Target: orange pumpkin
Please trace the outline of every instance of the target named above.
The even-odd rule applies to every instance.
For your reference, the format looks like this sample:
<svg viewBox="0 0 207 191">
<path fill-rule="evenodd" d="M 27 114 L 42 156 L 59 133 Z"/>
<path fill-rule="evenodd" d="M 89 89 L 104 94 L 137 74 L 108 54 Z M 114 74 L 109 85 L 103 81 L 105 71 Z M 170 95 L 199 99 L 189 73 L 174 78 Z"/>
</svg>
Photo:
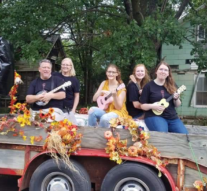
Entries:
<svg viewBox="0 0 207 191">
<path fill-rule="evenodd" d="M 35 142 L 39 142 L 43 139 L 42 136 L 35 136 L 34 140 Z"/>
<path fill-rule="evenodd" d="M 137 154 L 139 155 L 143 155 L 144 154 L 142 146 L 143 146 L 141 142 L 136 142 L 132 145 L 135 146 L 137 149 Z"/>
<path fill-rule="evenodd" d="M 111 131 L 107 131 L 104 133 L 104 137 L 107 139 L 110 139 L 112 136 L 112 132 Z"/>
<path fill-rule="evenodd" d="M 58 132 L 58 134 L 62 137 L 67 134 L 67 129 L 65 127 L 61 128 Z"/>
<path fill-rule="evenodd" d="M 193 185 L 194 185 L 195 188 L 199 191 L 203 191 L 203 182 L 199 180 L 196 180 Z"/>
<path fill-rule="evenodd" d="M 128 148 L 128 152 L 129 156 L 137 156 L 137 148 L 135 146 L 131 146 Z"/>
</svg>

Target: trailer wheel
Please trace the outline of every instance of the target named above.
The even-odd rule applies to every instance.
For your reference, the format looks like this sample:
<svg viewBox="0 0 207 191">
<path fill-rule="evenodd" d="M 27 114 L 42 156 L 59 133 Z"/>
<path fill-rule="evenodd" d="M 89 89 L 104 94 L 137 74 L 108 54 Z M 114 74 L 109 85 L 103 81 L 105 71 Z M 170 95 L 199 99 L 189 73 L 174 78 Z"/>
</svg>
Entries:
<svg viewBox="0 0 207 191">
<path fill-rule="evenodd" d="M 76 161 L 72 160 L 71 161 L 75 169 L 71 169 L 62 162 L 60 160 L 58 166 L 54 159 L 49 159 L 40 165 L 34 172 L 30 181 L 29 190 L 32 191 L 57 191 L 55 190 L 62 191 L 80 191 L 82 190 L 87 191 L 91 191 L 91 184 L 89 176 L 85 169 L 78 163 Z"/>
<path fill-rule="evenodd" d="M 126 163 L 124 164 L 115 166 L 107 173 L 102 183 L 101 187 L 101 191 L 132 191 L 130 190 L 137 191 L 166 191 L 166 189 L 162 181 L 155 172 L 146 166 L 134 163 Z"/>
</svg>

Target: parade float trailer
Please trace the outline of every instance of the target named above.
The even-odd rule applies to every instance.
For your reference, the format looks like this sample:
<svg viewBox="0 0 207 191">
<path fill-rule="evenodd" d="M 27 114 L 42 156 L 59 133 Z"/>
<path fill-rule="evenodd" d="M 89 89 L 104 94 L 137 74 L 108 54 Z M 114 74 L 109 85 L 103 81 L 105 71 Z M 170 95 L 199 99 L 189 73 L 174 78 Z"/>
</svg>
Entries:
<svg viewBox="0 0 207 191">
<path fill-rule="evenodd" d="M 192 184 L 197 180 L 206 180 L 207 172 L 207 135 L 206 127 L 188 126 L 189 133 L 188 138 L 185 134 L 166 133 L 154 132 L 150 131 L 149 143 L 156 147 L 161 154 L 162 159 L 164 159 L 169 163 L 165 166 L 160 166 L 158 171 L 156 162 L 146 157 L 140 156 L 135 157 L 125 156 L 121 156 L 122 164 L 118 164 L 113 161 L 109 160 L 109 154 L 106 153 L 105 148 L 108 141 L 103 137 L 107 129 L 84 126 L 78 126 L 78 133 L 82 133 L 81 148 L 70 156 L 70 160 L 73 164 L 71 169 L 59 160 L 58 164 L 47 151 L 43 150 L 43 146 L 48 135 L 44 129 L 36 126 L 24 126 L 24 133 L 27 137 L 31 136 L 42 136 L 42 141 L 31 143 L 31 139 L 25 140 L 18 136 L 14 136 L 14 132 L 8 132 L 6 135 L 0 134 L 0 174 L 9 175 L 18 175 L 22 177 L 18 180 L 19 191 L 27 190 L 36 191 L 92 191 L 132 191 L 194 191 L 198 190 Z M 116 129 L 116 132 L 119 133 L 121 139 L 127 139 L 127 145 L 133 145 L 132 137 L 128 130 L 124 129 Z M 163 176 L 158 176 L 160 170 Z M 202 190 L 198 185 L 198 189 Z"/>
<path fill-rule="evenodd" d="M 11 116 L 4 118 L 0 118 L 0 174 L 5 175 L 18 175 L 22 177 L 18 180 L 19 191 L 24 191 L 28 190 L 33 191 L 92 191 L 187 191 L 206 190 L 205 186 L 207 173 L 207 138 L 206 127 L 192 126 L 188 127 L 189 135 L 171 133 L 149 132 L 150 138 L 145 143 L 148 141 L 152 149 L 148 146 L 148 151 L 157 155 L 157 149 L 160 153 L 162 159 L 150 156 L 146 151 L 141 150 L 139 154 L 132 156 L 127 153 L 115 156 L 110 152 L 106 152 L 106 147 L 109 147 L 109 141 L 104 136 L 109 129 L 103 128 L 87 127 L 87 115 L 79 115 L 79 125 L 76 131 L 82 136 L 81 141 L 80 148 L 74 152 L 70 153 L 70 157 L 62 158 L 58 149 L 49 150 L 43 148 L 48 137 L 48 133 L 45 128 L 39 125 L 27 125 L 23 127 L 16 125 L 7 126 Z M 133 145 L 132 136 L 131 131 L 124 129 L 116 129 L 115 133 L 120 139 L 119 146 L 127 143 L 128 148 Z M 10 81 L 2 80 L 0 90 L 6 95 L 10 88 L 11 84 L 3 87 L 3 83 Z M 15 90 L 12 95 L 10 105 L 12 108 L 16 101 Z M 0 74 L 1 79 L 4 79 L 3 75 L 8 77 L 7 73 L 3 73 L 2 70 Z M 0 63 L 3 69 L 8 65 L 4 63 Z M 12 69 L 3 71 L 14 71 Z M 165 160 L 165 165 L 161 164 Z M 112 143 L 110 146 L 114 149 Z M 123 148 L 119 147 L 120 151 Z"/>
</svg>

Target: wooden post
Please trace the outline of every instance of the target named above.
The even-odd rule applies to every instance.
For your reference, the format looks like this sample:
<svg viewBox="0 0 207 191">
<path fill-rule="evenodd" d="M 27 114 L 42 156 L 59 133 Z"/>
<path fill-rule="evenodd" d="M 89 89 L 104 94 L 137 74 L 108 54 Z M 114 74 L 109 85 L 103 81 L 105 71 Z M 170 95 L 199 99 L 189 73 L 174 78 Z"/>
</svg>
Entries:
<svg viewBox="0 0 207 191">
<path fill-rule="evenodd" d="M 177 175 L 178 173 L 177 180 L 177 186 L 179 190 L 179 191 L 183 190 L 184 185 L 185 173 L 185 165 L 184 160 L 180 159 L 178 160 L 178 164 Z"/>
<path fill-rule="evenodd" d="M 25 146 L 25 168 L 26 166 L 30 160 L 30 148 L 27 144 L 27 146 Z"/>
</svg>

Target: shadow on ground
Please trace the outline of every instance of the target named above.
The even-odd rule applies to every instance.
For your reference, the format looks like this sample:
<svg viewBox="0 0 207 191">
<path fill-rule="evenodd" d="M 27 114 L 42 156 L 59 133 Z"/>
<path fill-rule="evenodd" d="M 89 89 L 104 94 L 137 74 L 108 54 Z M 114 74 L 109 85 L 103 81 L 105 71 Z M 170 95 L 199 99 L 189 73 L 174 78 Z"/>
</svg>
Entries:
<svg viewBox="0 0 207 191">
<path fill-rule="evenodd" d="M 18 191 L 18 189 L 17 182 L 20 177 L 21 176 L 12 176 L 4 175 L 0 175 L 0 186 L 1 184 L 0 189 L 2 191 Z"/>
</svg>

